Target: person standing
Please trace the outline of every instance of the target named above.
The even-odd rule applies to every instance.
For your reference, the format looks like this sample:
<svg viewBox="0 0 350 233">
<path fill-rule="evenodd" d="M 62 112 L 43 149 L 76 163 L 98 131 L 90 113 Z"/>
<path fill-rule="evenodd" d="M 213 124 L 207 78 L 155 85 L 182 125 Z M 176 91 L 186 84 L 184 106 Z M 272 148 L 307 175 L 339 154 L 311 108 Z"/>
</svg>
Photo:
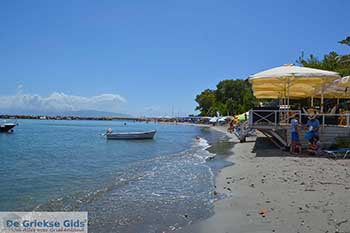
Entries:
<svg viewBox="0 0 350 233">
<path fill-rule="evenodd" d="M 320 123 L 318 119 L 316 119 L 316 114 L 310 114 L 309 116 L 309 120 L 307 122 L 306 127 L 307 127 L 309 132 L 308 133 L 312 134 L 310 138 L 309 137 L 309 142 L 312 143 L 313 143 L 314 139 L 315 136 L 319 137 L 319 133 Z"/>
<path fill-rule="evenodd" d="M 292 154 L 296 153 L 296 146 L 300 144 L 299 137 L 299 116 L 297 115 L 295 115 L 293 119 L 291 121 L 291 140 L 290 153 Z M 301 153 L 301 151 L 299 148 L 299 153 Z"/>
</svg>

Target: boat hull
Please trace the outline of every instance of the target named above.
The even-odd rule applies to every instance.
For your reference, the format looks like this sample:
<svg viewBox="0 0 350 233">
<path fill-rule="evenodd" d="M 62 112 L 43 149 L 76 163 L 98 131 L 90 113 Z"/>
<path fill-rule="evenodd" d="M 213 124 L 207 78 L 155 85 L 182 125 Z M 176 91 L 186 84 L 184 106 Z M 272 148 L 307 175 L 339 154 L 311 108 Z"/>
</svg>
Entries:
<svg viewBox="0 0 350 233">
<path fill-rule="evenodd" d="M 5 124 L 1 124 L 0 127 L 0 132 L 2 133 L 6 133 L 11 131 L 16 125 L 11 123 L 7 123 Z"/>
<path fill-rule="evenodd" d="M 108 140 L 136 140 L 149 139 L 153 139 L 156 133 L 156 131 L 149 131 L 147 132 L 137 132 L 119 133 L 111 133 L 106 135 Z"/>
</svg>

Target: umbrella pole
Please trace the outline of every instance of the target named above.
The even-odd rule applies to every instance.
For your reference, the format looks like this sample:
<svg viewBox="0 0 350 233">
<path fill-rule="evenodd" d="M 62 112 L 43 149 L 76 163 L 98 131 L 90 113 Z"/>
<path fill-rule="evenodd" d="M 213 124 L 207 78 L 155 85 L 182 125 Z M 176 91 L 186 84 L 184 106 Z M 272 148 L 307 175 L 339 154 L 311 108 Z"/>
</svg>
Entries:
<svg viewBox="0 0 350 233">
<path fill-rule="evenodd" d="M 287 86 L 287 110 L 289 110 L 290 100 L 290 82 L 291 84 L 290 79 L 288 76 L 288 80 L 286 81 L 288 81 Z M 294 78 L 294 73 L 293 76 Z"/>
<path fill-rule="evenodd" d="M 322 90 L 321 99 L 321 108 L 320 109 L 321 113 L 323 113 L 323 109 L 325 108 L 323 108 L 324 102 L 324 95 Z"/>
<path fill-rule="evenodd" d="M 324 105 L 324 88 L 325 84 L 324 83 L 324 79 L 322 80 L 321 95 L 321 103 L 320 112 L 323 113 Z"/>
<path fill-rule="evenodd" d="M 314 105 L 314 96 L 311 96 L 311 107 L 315 106 Z"/>
</svg>

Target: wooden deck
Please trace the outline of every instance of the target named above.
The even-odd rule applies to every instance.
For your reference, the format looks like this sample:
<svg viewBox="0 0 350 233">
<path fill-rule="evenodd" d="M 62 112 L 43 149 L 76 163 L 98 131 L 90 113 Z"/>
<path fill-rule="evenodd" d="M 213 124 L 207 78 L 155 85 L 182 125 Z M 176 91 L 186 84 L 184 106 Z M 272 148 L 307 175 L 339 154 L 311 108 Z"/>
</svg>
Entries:
<svg viewBox="0 0 350 233">
<path fill-rule="evenodd" d="M 283 147 L 289 147 L 291 140 L 290 124 L 288 123 L 290 119 L 281 120 L 279 117 L 287 111 L 265 110 L 251 110 L 250 113 L 249 127 L 256 129 L 262 132 L 266 135 L 278 146 Z M 338 117 L 340 115 L 334 116 L 329 115 L 331 114 L 324 114 L 319 116 L 321 124 L 319 132 L 320 132 L 320 139 L 322 146 L 327 147 L 331 145 L 336 143 L 337 138 L 342 137 L 350 137 L 350 128 L 349 115 L 341 116 L 349 121 L 347 123 L 345 126 L 327 124 L 323 124 L 324 122 L 327 123 L 327 119 Z M 305 124 L 303 124 L 299 133 L 301 144 L 306 148 L 308 144 L 308 140 L 303 137 L 307 131 Z M 294 111 L 301 116 L 306 117 L 299 111 Z"/>
</svg>

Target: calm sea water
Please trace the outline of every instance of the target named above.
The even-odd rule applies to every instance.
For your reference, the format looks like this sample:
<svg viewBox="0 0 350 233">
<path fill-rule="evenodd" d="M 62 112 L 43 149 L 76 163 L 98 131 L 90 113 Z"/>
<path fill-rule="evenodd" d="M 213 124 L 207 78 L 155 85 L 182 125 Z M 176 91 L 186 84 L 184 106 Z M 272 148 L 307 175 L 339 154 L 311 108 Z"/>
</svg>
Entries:
<svg viewBox="0 0 350 233">
<path fill-rule="evenodd" d="M 122 121 L 77 121 L 21 120 L 12 134 L 0 134 L 0 211 L 29 211 L 33 210 L 58 211 L 89 211 L 89 232 L 156 232 L 171 231 L 191 222 L 211 216 L 213 201 L 218 197 L 214 195 L 214 174 L 217 169 L 227 165 L 221 158 L 220 154 L 213 160 L 207 161 L 206 158 L 212 156 L 215 151 L 226 151 L 229 147 L 223 134 L 204 128 L 180 125 L 126 122 Z M 127 131 L 156 129 L 158 131 L 154 140 L 133 141 L 108 141 L 101 135 L 108 128 L 112 128 L 116 131 Z M 208 151 L 209 143 L 218 150 Z M 199 141 L 195 140 L 196 135 L 205 139 Z"/>
</svg>

